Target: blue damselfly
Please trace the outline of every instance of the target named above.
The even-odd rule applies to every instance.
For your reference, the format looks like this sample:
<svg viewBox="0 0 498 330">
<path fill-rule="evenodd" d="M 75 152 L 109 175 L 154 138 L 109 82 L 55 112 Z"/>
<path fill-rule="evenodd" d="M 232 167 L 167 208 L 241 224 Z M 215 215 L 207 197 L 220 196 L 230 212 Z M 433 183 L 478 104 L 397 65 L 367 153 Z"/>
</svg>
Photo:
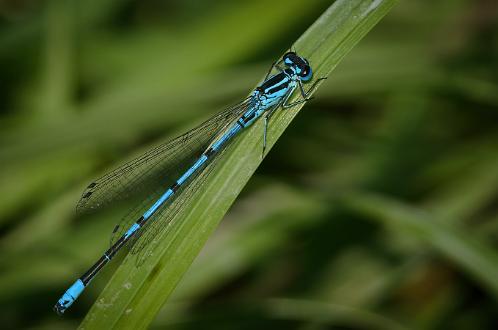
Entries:
<svg viewBox="0 0 498 330">
<path fill-rule="evenodd" d="M 144 207 L 124 218 L 123 222 L 114 229 L 112 245 L 93 266 L 70 287 L 57 302 L 53 309 L 59 314 L 63 314 L 66 309 L 71 306 L 87 285 L 116 254 L 122 248 L 133 240 L 139 244 L 148 241 L 142 237 L 145 231 L 158 226 L 164 221 L 165 215 L 164 209 L 194 178 L 205 172 L 208 166 L 235 136 L 264 114 L 265 127 L 263 141 L 263 155 L 266 147 L 266 134 L 269 120 L 274 112 L 280 108 L 286 109 L 310 100 L 309 96 L 323 78 L 317 79 L 306 92 L 302 83 L 312 80 L 312 70 L 308 61 L 292 51 L 286 53 L 281 60 L 272 65 L 263 82 L 243 101 L 221 112 L 197 127 L 175 139 L 152 150 L 113 171 L 90 184 L 84 192 L 77 206 L 78 211 L 100 208 L 112 202 L 122 195 L 138 186 L 159 186 L 164 187 L 155 194 L 150 194 L 142 204 Z M 289 102 L 290 97 L 297 88 L 303 98 L 293 102 Z M 275 68 L 278 72 L 272 75 Z M 129 219 L 133 220 L 130 224 Z"/>
</svg>

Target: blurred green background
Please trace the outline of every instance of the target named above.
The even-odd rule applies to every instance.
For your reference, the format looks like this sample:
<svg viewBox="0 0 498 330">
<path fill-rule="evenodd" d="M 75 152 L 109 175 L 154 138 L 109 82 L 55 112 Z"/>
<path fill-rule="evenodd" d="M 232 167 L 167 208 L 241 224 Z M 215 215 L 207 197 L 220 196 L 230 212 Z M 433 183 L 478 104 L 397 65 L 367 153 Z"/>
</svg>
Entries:
<svg viewBox="0 0 498 330">
<path fill-rule="evenodd" d="M 271 151 L 154 322 L 153 328 L 196 329 L 442 329 L 492 329 L 498 322 L 498 4 L 492 0 L 401 1 L 345 59 L 322 86 Z M 0 323 L 3 328 L 76 328 L 111 276 L 117 261 L 100 275 L 62 319 L 52 313 L 52 306 L 68 285 L 94 262 L 108 245 L 111 230 L 126 209 L 87 216 L 76 215 L 74 207 L 84 187 L 93 179 L 122 162 L 202 121 L 223 107 L 245 97 L 272 64 L 329 5 L 331 1 L 313 0 L 198 1 L 120 0 L 42 1 L 0 1 Z"/>
</svg>

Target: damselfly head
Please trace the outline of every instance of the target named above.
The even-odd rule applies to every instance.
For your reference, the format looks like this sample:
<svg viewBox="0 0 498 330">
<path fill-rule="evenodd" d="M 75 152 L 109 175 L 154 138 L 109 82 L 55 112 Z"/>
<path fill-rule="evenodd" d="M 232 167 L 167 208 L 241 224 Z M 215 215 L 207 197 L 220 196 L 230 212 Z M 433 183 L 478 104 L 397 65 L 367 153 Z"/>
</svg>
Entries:
<svg viewBox="0 0 498 330">
<path fill-rule="evenodd" d="M 287 52 L 283 57 L 284 63 L 288 66 L 293 66 L 300 62 L 300 58 L 296 53 L 291 51 L 292 52 Z"/>
<path fill-rule="evenodd" d="M 303 81 L 307 81 L 311 79 L 312 75 L 312 71 L 311 67 L 306 59 L 298 55 L 294 52 L 288 52 L 283 56 L 283 60 L 285 64 L 294 70 L 294 71 L 299 77 Z"/>
</svg>

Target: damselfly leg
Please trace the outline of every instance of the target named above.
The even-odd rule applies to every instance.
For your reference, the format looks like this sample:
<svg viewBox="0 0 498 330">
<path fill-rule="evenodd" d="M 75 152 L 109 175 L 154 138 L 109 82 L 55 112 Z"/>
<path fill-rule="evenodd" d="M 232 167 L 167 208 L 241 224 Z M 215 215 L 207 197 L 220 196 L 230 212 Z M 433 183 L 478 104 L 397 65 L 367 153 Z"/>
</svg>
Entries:
<svg viewBox="0 0 498 330">
<path fill-rule="evenodd" d="M 265 82 L 270 76 L 273 70 L 276 69 L 280 72 L 282 72 L 284 69 L 279 65 L 284 61 L 281 59 L 274 62 L 273 62 L 268 71 L 264 79 Z"/>
<path fill-rule="evenodd" d="M 293 107 L 299 104 L 304 103 L 313 99 L 313 97 L 309 97 L 317 87 L 320 82 L 327 79 L 327 77 L 322 77 L 318 79 L 313 83 L 313 85 L 307 90 L 309 91 L 305 91 L 303 85 L 301 81 L 298 81 L 298 85 L 303 99 L 291 103 L 287 103 L 289 97 L 286 98 L 282 104 L 282 107 L 286 109 Z"/>
</svg>

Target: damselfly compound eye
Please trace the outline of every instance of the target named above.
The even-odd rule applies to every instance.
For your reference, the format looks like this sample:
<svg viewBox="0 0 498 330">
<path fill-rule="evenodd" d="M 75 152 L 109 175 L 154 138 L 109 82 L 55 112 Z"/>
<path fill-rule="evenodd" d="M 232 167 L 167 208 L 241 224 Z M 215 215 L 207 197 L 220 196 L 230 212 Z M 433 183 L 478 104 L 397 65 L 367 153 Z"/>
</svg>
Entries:
<svg viewBox="0 0 498 330">
<path fill-rule="evenodd" d="M 310 66 L 306 64 L 299 74 L 301 80 L 306 81 L 310 80 L 312 76 L 312 70 Z"/>
</svg>

